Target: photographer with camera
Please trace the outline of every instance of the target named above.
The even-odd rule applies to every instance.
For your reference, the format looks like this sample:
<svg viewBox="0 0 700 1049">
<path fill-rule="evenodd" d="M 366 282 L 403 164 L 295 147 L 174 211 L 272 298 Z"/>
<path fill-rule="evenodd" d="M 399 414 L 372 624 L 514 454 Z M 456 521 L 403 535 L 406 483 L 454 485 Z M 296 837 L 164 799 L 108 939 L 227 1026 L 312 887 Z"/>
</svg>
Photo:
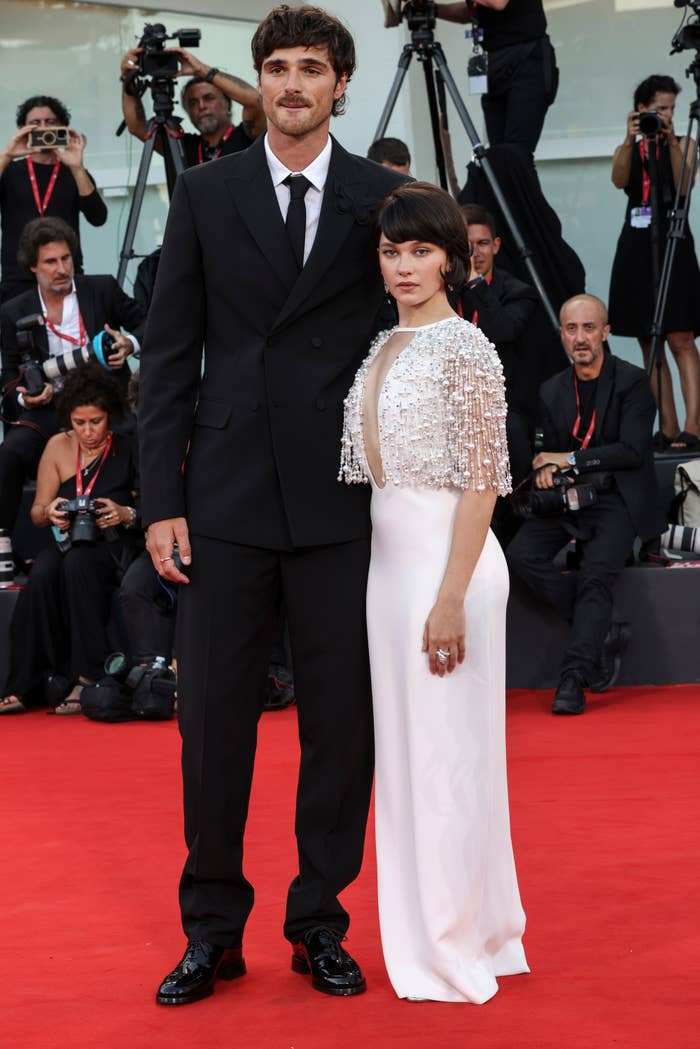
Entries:
<svg viewBox="0 0 700 1049">
<path fill-rule="evenodd" d="M 627 194 L 627 209 L 612 268 L 609 297 L 611 329 L 614 334 L 638 338 L 647 368 L 651 347 L 651 331 L 663 248 L 669 229 L 669 215 L 681 177 L 683 193 L 694 178 L 691 150 L 682 172 L 685 138 L 678 139 L 673 122 L 676 99 L 681 87 L 669 76 L 653 75 L 640 82 L 634 93 L 634 110 L 628 114 L 626 137 L 613 156 L 612 183 Z M 676 254 L 663 323 L 663 335 L 679 370 L 686 417 L 681 430 L 676 412 L 670 370 L 661 341 L 661 429 L 654 439 L 658 448 L 674 447 L 700 450 L 700 359 L 694 336 L 700 332 L 700 273 L 690 230 L 676 242 Z M 657 375 L 652 376 L 652 390 L 658 401 Z"/>
<path fill-rule="evenodd" d="M 83 272 L 79 236 L 79 217 L 81 213 L 92 226 L 102 226 L 107 220 L 107 208 L 97 190 L 94 180 L 82 163 L 87 137 L 70 127 L 70 113 L 59 100 L 46 96 L 34 96 L 18 106 L 16 119 L 18 130 L 0 155 L 0 217 L 2 225 L 0 304 L 32 287 L 32 281 L 17 262 L 18 245 L 25 225 L 38 216 L 56 216 L 68 223 L 76 235 L 75 269 L 78 274 Z"/>
<path fill-rule="evenodd" d="M 64 673 L 75 686 L 55 711 L 61 714 L 80 713 L 80 689 L 101 676 L 104 661 L 111 648 L 107 635 L 112 599 L 122 572 L 144 545 L 136 508 L 137 458 L 132 437 L 113 432 L 112 425 L 122 414 L 124 400 L 114 379 L 99 365 L 91 361 L 70 372 L 56 398 L 59 421 L 69 429 L 50 438 L 39 463 L 36 495 L 30 516 L 37 527 L 53 527 L 56 545 L 41 552 L 18 599 L 11 625 L 11 664 L 6 698 L 0 703 L 0 712 L 20 711 L 28 694 L 33 692 L 47 674 Z"/>
<path fill-rule="evenodd" d="M 540 417 L 545 449 L 533 458 L 533 487 L 525 511 L 528 517 L 506 551 L 510 569 L 572 624 L 571 637 L 564 655 L 552 710 L 556 714 L 582 714 L 585 708 L 584 687 L 602 692 L 614 682 L 628 631 L 626 625 L 612 623 L 614 584 L 631 552 L 636 535 L 646 542 L 658 536 L 664 527 L 651 448 L 654 405 L 646 372 L 606 352 L 603 345 L 610 332 L 605 304 L 593 295 L 577 295 L 563 304 L 560 313 L 562 343 L 573 365 L 544 383 L 540 392 Z M 581 553 L 579 571 L 562 573 L 554 561 L 555 556 L 574 537 Z"/>
<path fill-rule="evenodd" d="M 34 287 L 0 307 L 0 324 L 3 400 L 3 416 L 8 422 L 0 449 L 0 528 L 13 529 L 25 479 L 34 476 L 46 442 L 59 428 L 53 399 L 62 375 L 88 355 L 88 345 L 101 342 L 102 358 L 125 395 L 131 372 L 126 361 L 128 354 L 138 353 L 145 323 L 145 309 L 126 295 L 112 276 L 75 276 L 73 259 L 78 243 L 73 228 L 58 218 L 39 218 L 28 224 L 22 235 L 18 255 L 21 266 L 33 275 Z M 33 342 L 33 349 L 22 351 L 23 335 Z M 38 389 L 28 388 L 29 376 L 36 381 Z M 122 326 L 134 334 L 121 334 Z"/>
<path fill-rule="evenodd" d="M 266 123 L 259 95 L 255 88 L 243 80 L 204 63 L 182 47 L 175 47 L 161 53 L 179 55 L 177 77 L 191 76 L 181 91 L 181 103 L 200 134 L 184 133 L 182 141 L 186 167 L 191 167 L 215 158 L 244 150 L 265 130 Z M 141 97 L 137 92 L 142 48 L 128 50 L 121 61 L 122 105 L 124 120 L 130 133 L 144 142 L 147 136 L 146 116 Z M 242 122 L 234 127 L 231 118 L 231 102 L 242 105 Z M 156 141 L 156 150 L 161 151 L 160 143 Z"/>
<path fill-rule="evenodd" d="M 482 105 L 489 145 L 509 144 L 519 147 L 529 156 L 533 155 L 541 134 L 547 110 L 556 98 L 559 77 L 554 50 L 546 32 L 547 26 L 542 0 L 468 0 L 468 2 L 433 4 L 437 18 L 462 24 L 471 23 L 474 53 L 469 64 L 469 74 L 474 94 L 483 90 Z M 420 6 L 413 0 L 413 8 Z"/>
</svg>

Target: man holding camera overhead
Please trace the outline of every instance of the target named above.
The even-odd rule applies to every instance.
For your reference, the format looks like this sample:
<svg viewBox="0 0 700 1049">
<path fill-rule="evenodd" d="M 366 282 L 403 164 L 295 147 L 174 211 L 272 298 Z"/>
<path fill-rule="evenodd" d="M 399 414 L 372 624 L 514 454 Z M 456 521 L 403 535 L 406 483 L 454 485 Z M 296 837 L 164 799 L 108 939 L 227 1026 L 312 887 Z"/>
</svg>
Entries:
<svg viewBox="0 0 700 1049">
<path fill-rule="evenodd" d="M 45 215 L 59 217 L 69 224 L 78 239 L 74 260 L 76 273 L 82 273 L 82 257 L 79 241 L 79 217 L 81 213 L 91 225 L 100 226 L 106 222 L 107 209 L 96 188 L 94 180 L 82 163 L 87 138 L 70 127 L 70 113 L 59 100 L 48 96 L 35 96 L 26 100 L 18 107 L 16 120 L 18 129 L 0 155 L 0 216 L 2 224 L 0 303 L 34 287 L 34 280 L 23 271 L 17 262 L 17 248 L 24 227 L 31 220 Z"/>
<path fill-rule="evenodd" d="M 560 314 L 562 343 L 573 365 L 544 383 L 540 391 L 540 415 L 545 449 L 533 458 L 533 487 L 528 518 L 507 549 L 507 560 L 512 571 L 571 623 L 571 636 L 563 660 L 552 710 L 555 714 L 583 714 L 585 707 L 584 686 L 600 693 L 613 684 L 619 670 L 621 652 L 628 638 L 627 624 L 612 623 L 614 583 L 630 555 L 636 535 L 645 541 L 655 538 L 664 528 L 652 455 L 653 400 L 646 372 L 606 352 L 604 344 L 610 332 L 605 304 L 593 295 L 577 295 L 563 304 Z M 578 572 L 562 572 L 554 562 L 555 555 L 574 537 L 582 554 Z"/>
<path fill-rule="evenodd" d="M 34 351 L 31 355 L 40 368 L 48 361 L 85 346 L 101 331 L 110 335 L 111 345 L 104 359 L 125 394 L 131 372 L 126 361 L 128 354 L 139 351 L 145 320 L 145 311 L 141 305 L 126 295 L 111 276 L 74 276 L 74 254 L 77 250 L 77 238 L 71 227 L 60 219 L 42 218 L 28 224 L 23 232 L 18 253 L 20 263 L 32 277 L 34 287 L 4 304 L 0 310 L 0 331 L 2 363 L 3 411 L 15 420 L 6 430 L 0 449 L 0 527 L 12 531 L 20 503 L 24 481 L 34 476 L 47 439 L 59 430 L 53 406 L 54 384 L 46 379 L 40 392 L 33 396 L 28 391 L 22 372 L 22 355 L 17 336 L 18 321 L 38 314 L 38 324 L 34 331 Z M 121 326 L 134 333 L 122 335 Z"/>
</svg>

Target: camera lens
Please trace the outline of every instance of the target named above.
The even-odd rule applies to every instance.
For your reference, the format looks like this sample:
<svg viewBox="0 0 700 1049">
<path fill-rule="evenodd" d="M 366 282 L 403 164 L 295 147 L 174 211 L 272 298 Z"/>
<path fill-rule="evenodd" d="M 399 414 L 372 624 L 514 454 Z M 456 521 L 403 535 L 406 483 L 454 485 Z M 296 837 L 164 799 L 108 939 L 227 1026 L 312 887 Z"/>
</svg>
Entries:
<svg viewBox="0 0 700 1049">
<path fill-rule="evenodd" d="M 662 122 L 657 112 L 652 110 L 639 113 L 639 128 L 641 133 L 646 136 L 653 136 L 659 133 L 662 128 Z"/>
</svg>

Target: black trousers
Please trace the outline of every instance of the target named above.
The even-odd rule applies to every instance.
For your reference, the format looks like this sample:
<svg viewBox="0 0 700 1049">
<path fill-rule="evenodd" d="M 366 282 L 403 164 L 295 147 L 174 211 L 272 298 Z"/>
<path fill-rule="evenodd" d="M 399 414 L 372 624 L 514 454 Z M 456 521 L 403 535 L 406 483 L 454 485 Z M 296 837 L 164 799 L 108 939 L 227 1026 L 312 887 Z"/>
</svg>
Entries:
<svg viewBox="0 0 700 1049">
<path fill-rule="evenodd" d="M 556 555 L 572 538 L 565 515 L 527 520 L 509 545 L 506 554 L 510 569 L 525 582 L 536 595 L 549 603 L 572 627 L 570 639 L 562 661 L 561 676 L 571 671 L 577 673 L 585 685 L 590 683 L 600 656 L 601 647 L 612 621 L 614 584 L 630 553 L 635 539 L 635 530 L 626 507 L 618 493 L 600 494 L 596 504 L 576 515 L 576 524 L 590 527 L 590 538 L 579 541 L 582 553 L 579 571 L 563 572 L 552 563 Z"/>
<path fill-rule="evenodd" d="M 152 563 L 150 554 L 143 552 L 131 564 L 125 574 L 118 592 L 118 601 L 124 626 L 129 642 L 129 655 L 134 663 L 151 663 L 156 655 L 164 656 L 169 663 L 172 656 L 176 617 L 177 585 L 167 582 L 163 585 Z"/>
<path fill-rule="evenodd" d="M 58 423 L 53 409 L 47 410 L 42 409 L 31 413 L 35 418 L 40 429 L 18 425 L 6 427 L 3 441 L 0 445 L 0 527 L 12 532 L 21 503 L 23 484 L 29 478 L 35 478 L 39 461 L 45 446 L 47 438 L 58 432 Z"/>
<path fill-rule="evenodd" d="M 520 147 L 530 155 L 534 153 L 542 131 L 546 114 L 556 92 L 556 63 L 553 50 L 548 39 L 544 38 L 535 47 L 531 54 L 516 66 L 511 75 L 494 84 L 490 76 L 488 92 L 482 96 L 482 108 L 484 115 L 489 146 L 508 144 Z M 499 60 L 499 52 L 489 53 L 489 63 L 493 68 Z"/>
<path fill-rule="evenodd" d="M 299 870 L 289 887 L 284 934 L 293 943 L 310 927 L 323 924 L 343 935 L 350 921 L 337 896 L 360 871 L 373 771 L 373 733 L 365 618 L 365 598 L 369 553 L 369 540 L 284 552 L 246 547 L 194 535 L 189 585 L 180 587 L 176 639 L 186 838 L 189 852 L 179 887 L 183 926 L 189 939 L 202 938 L 223 946 L 238 946 L 253 903 L 253 888 L 243 874 L 243 844 L 263 690 L 281 597 L 286 608 L 294 668 L 301 753 L 295 822 Z"/>
</svg>

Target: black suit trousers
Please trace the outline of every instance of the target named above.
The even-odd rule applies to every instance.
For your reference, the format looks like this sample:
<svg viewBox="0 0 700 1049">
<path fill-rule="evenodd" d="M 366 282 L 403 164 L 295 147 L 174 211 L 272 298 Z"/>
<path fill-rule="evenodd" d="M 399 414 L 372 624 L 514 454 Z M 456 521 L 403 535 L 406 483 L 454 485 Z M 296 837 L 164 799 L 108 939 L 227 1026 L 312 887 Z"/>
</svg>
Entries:
<svg viewBox="0 0 700 1049">
<path fill-rule="evenodd" d="M 527 520 L 509 545 L 506 554 L 510 569 L 523 580 L 537 596 L 549 603 L 572 627 L 570 639 L 562 661 L 561 676 L 570 671 L 576 672 L 585 684 L 590 684 L 600 657 L 602 645 L 612 620 L 614 585 L 632 549 L 636 533 L 625 504 L 617 493 L 599 495 L 596 504 L 577 515 L 576 523 L 590 527 L 590 538 L 579 540 L 581 551 L 580 568 L 576 571 L 563 572 L 553 562 L 556 554 L 573 538 L 563 515 Z"/>
<path fill-rule="evenodd" d="M 223 946 L 238 946 L 253 903 L 253 888 L 243 874 L 243 844 L 263 691 L 280 598 L 286 607 L 295 675 L 301 754 L 296 813 L 299 870 L 289 889 L 284 935 L 293 943 L 310 927 L 323 924 L 343 935 L 350 921 L 337 896 L 357 875 L 360 870 L 373 771 L 373 734 L 365 619 L 365 594 L 369 555 L 368 539 L 283 552 L 235 544 L 194 535 L 189 585 L 180 587 L 176 641 L 179 669 L 179 714 L 183 745 L 185 832 L 189 853 L 179 886 L 183 926 L 189 939 L 201 938 Z"/>
<path fill-rule="evenodd" d="M 31 426 L 15 425 L 6 427 L 3 441 L 0 445 L 0 527 L 12 531 L 14 527 L 21 502 L 23 486 L 27 479 L 36 477 L 38 465 L 45 446 L 47 438 L 59 431 L 58 421 L 53 408 L 42 408 L 26 413 L 26 416 L 35 420 L 38 430 Z"/>
</svg>

